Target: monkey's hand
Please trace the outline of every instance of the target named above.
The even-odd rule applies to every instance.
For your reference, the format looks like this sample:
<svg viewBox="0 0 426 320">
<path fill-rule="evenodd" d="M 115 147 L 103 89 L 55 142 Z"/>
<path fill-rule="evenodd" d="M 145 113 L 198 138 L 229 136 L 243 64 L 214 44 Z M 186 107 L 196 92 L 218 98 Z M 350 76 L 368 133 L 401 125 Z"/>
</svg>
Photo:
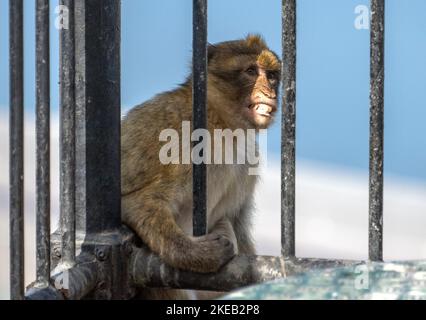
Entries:
<svg viewBox="0 0 426 320">
<path fill-rule="evenodd" d="M 182 252 L 181 259 L 177 258 L 180 262 L 181 268 L 195 272 L 204 273 L 216 272 L 233 257 L 235 256 L 236 250 L 232 241 L 220 234 L 215 233 L 211 233 L 204 236 L 198 237 L 191 237 L 188 248 Z"/>
<path fill-rule="evenodd" d="M 189 265 L 187 268 L 192 271 L 201 273 L 216 272 L 233 257 L 237 254 L 238 251 L 236 238 L 231 224 L 228 219 L 224 218 L 217 222 L 212 231 L 212 232 L 204 236 L 198 237 L 190 237 L 191 241 L 190 248 L 187 252 L 192 256 L 188 258 L 191 260 Z"/>
</svg>

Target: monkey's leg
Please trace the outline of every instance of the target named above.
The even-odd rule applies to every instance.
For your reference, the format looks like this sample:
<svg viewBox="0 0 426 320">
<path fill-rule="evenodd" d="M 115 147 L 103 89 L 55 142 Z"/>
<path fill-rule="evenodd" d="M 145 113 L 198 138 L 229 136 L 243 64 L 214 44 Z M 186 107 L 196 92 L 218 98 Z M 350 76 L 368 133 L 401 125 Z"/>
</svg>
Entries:
<svg viewBox="0 0 426 320">
<path fill-rule="evenodd" d="M 227 218 L 221 218 L 215 225 L 212 229 L 210 233 L 213 234 L 217 234 L 224 237 L 230 241 L 234 244 L 234 253 L 238 255 L 238 247 L 237 240 L 231 221 Z M 211 291 L 201 290 L 197 290 L 196 293 L 196 298 L 199 300 L 209 300 L 216 299 L 226 294 L 226 292 Z"/>
<path fill-rule="evenodd" d="M 123 222 L 133 229 L 149 248 L 160 256 L 167 264 L 180 269 L 203 273 L 215 272 L 235 255 L 235 249 L 232 241 L 221 232 L 211 233 L 205 236 L 199 237 L 193 237 L 186 235 L 176 223 L 172 210 L 173 204 L 163 193 L 161 197 L 157 196 L 149 196 L 142 190 L 122 197 L 122 216 Z"/>
<path fill-rule="evenodd" d="M 232 220 L 224 219 L 221 220 L 216 224 L 211 233 L 217 233 L 222 234 L 232 240 L 235 244 L 236 254 L 252 255 L 256 254 L 255 246 L 251 234 L 251 222 L 253 207 L 251 201 L 247 201 L 245 205 L 242 207 L 237 215 L 233 216 Z M 226 292 L 206 291 L 197 291 L 197 299 L 202 300 L 209 300 L 218 298 L 226 294 Z"/>
<path fill-rule="evenodd" d="M 241 208 L 239 213 L 232 219 L 231 223 L 236 237 L 238 249 L 238 253 L 245 255 L 252 255 L 256 254 L 255 245 L 252 236 L 251 232 L 252 226 L 252 216 L 253 206 L 251 201 L 247 201 L 245 205 Z"/>
</svg>

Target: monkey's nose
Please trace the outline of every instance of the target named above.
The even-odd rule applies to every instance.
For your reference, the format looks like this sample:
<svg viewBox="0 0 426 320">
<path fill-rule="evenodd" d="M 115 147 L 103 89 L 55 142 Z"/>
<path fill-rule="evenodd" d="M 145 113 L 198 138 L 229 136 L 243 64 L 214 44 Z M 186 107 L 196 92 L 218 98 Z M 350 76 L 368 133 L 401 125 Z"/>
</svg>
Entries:
<svg viewBox="0 0 426 320">
<path fill-rule="evenodd" d="M 272 91 L 267 91 L 265 94 L 266 97 L 270 99 L 274 99 L 275 101 L 276 97 L 276 93 L 275 92 L 271 90 Z"/>
<path fill-rule="evenodd" d="M 260 93 L 264 95 L 267 98 L 272 99 L 276 99 L 276 95 L 275 91 L 268 88 L 264 88 L 263 90 L 260 90 Z"/>
</svg>

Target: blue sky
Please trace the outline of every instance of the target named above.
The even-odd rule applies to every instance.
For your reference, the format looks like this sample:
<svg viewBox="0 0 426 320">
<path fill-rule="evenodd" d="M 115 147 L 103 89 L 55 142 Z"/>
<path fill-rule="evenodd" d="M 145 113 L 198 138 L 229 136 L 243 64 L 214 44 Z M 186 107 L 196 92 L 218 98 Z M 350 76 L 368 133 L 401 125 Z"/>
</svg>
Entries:
<svg viewBox="0 0 426 320">
<path fill-rule="evenodd" d="M 367 0 L 298 0 L 297 141 L 297 158 L 364 170 L 368 168 L 369 91 L 369 30 L 357 30 L 354 26 L 356 5 L 370 5 Z M 385 173 L 426 180 L 426 92 L 425 88 L 426 78 L 426 0 L 386 0 L 386 31 L 385 146 Z M 192 0 L 122 0 L 122 106 L 124 111 L 161 91 L 170 89 L 182 82 L 189 70 L 192 34 Z M 243 37 L 249 32 L 262 34 L 272 49 L 281 55 L 281 0 L 214 0 L 209 2 L 209 42 L 216 42 Z M 25 0 L 25 64 L 26 68 L 25 97 L 27 115 L 34 115 L 34 0 Z M 0 0 L 0 109 L 8 110 L 8 1 Z M 57 113 L 58 90 L 57 86 L 58 54 L 58 33 L 53 27 L 55 1 L 51 1 L 52 23 L 51 38 L 52 44 L 52 109 Z M 278 158 L 280 149 L 280 129 L 278 121 L 271 129 L 268 136 L 271 155 Z"/>
</svg>

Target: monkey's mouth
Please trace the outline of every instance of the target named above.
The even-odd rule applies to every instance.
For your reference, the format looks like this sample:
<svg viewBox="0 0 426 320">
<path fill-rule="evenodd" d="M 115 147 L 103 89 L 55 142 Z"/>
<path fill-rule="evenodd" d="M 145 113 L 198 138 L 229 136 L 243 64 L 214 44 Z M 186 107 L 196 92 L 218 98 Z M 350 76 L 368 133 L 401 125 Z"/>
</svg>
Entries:
<svg viewBox="0 0 426 320">
<path fill-rule="evenodd" d="M 272 117 L 272 114 L 276 111 L 276 107 L 274 105 L 263 103 L 256 103 L 250 105 L 249 108 L 253 112 L 258 115 L 266 117 Z"/>
</svg>

